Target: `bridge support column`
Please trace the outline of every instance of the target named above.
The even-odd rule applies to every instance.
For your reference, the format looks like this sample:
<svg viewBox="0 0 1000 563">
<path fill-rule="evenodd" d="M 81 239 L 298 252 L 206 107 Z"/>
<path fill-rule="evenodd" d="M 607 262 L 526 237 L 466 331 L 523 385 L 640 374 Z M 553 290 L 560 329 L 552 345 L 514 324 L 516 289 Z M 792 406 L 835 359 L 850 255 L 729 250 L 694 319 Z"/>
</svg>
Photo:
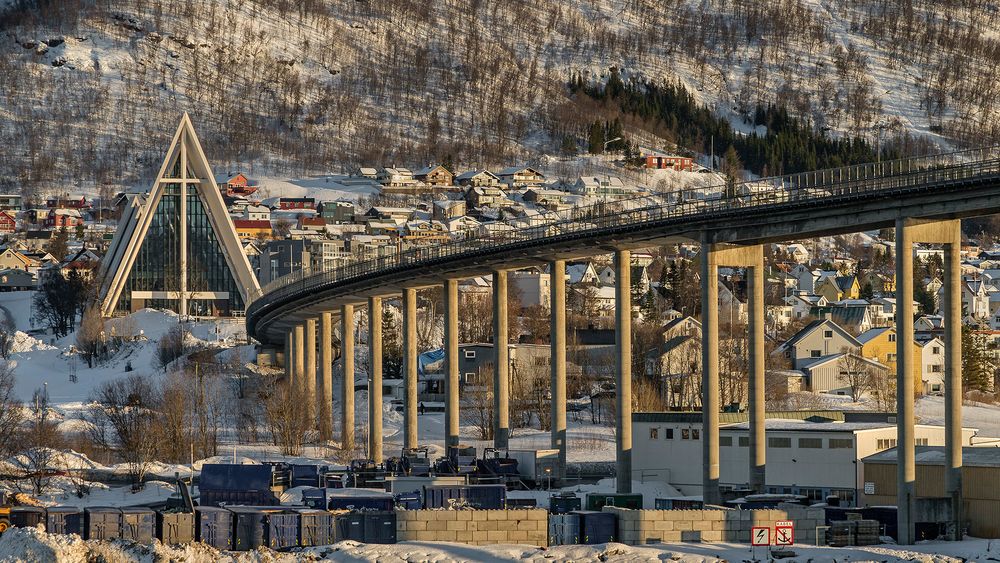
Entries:
<svg viewBox="0 0 1000 563">
<path fill-rule="evenodd" d="M 509 366 L 508 333 L 508 273 L 503 270 L 493 271 L 493 338 L 494 360 L 493 395 L 493 419 L 494 447 L 507 449 L 509 445 Z"/>
<path fill-rule="evenodd" d="M 629 250 L 618 250 L 614 254 L 616 311 L 616 403 L 617 429 L 616 438 L 616 480 L 618 493 L 631 493 L 632 469 L 632 355 L 632 341 L 631 334 L 632 318 L 631 295 L 631 254 Z"/>
<path fill-rule="evenodd" d="M 293 372 L 294 374 L 293 363 L 294 335 L 294 329 L 285 332 L 285 341 L 283 355 L 283 366 L 286 380 L 290 385 L 293 380 Z"/>
<path fill-rule="evenodd" d="M 353 451 L 355 444 L 355 413 L 354 394 L 355 363 L 354 342 L 355 336 L 354 313 L 354 305 L 341 305 L 342 369 L 342 379 L 341 448 L 345 451 Z"/>
<path fill-rule="evenodd" d="M 316 408 L 317 398 L 316 391 L 317 383 L 316 379 L 317 369 L 317 361 L 316 334 L 317 324 L 316 319 L 307 319 L 305 322 L 305 363 L 304 382 L 305 394 L 304 403 L 306 407 L 306 415 L 309 422 L 309 427 L 312 428 L 316 426 Z"/>
<path fill-rule="evenodd" d="M 446 455 L 451 452 L 451 448 L 459 446 L 459 389 L 460 385 L 459 364 L 458 309 L 458 280 L 449 279 L 444 282 L 444 327 L 446 394 L 445 415 L 445 449 Z"/>
<path fill-rule="evenodd" d="M 325 442 L 332 439 L 333 418 L 332 411 L 333 356 L 332 349 L 333 329 L 332 312 L 326 311 L 321 314 L 320 320 L 319 345 L 320 350 L 319 365 L 320 374 L 319 383 L 318 406 L 319 426 L 318 424 L 320 439 Z"/>
<path fill-rule="evenodd" d="M 417 401 L 418 397 L 417 372 L 417 365 L 416 304 L 417 298 L 415 289 L 407 288 L 403 290 L 403 341 L 404 363 L 404 440 L 403 447 L 404 451 L 418 447 L 418 436 Z"/>
<path fill-rule="evenodd" d="M 959 260 L 961 233 L 959 220 L 923 221 L 912 219 L 898 219 L 896 225 L 896 274 L 897 414 L 897 493 L 898 543 L 903 545 L 912 544 L 915 540 L 914 516 L 916 495 L 915 490 L 914 376 L 913 279 L 912 245 L 917 242 L 942 244 L 946 246 L 945 299 L 945 383 L 946 393 L 945 431 L 946 445 L 945 490 L 952 501 L 951 532 L 960 533 L 962 496 L 961 485 L 962 449 L 961 435 L 961 276 Z"/>
<path fill-rule="evenodd" d="M 762 491 L 765 483 L 765 451 L 764 358 L 763 249 L 761 245 L 747 246 L 725 246 L 711 243 L 706 235 L 702 242 L 701 261 L 702 362 L 702 402 L 703 496 L 705 504 L 720 504 L 719 422 L 720 400 L 719 368 L 718 283 L 718 268 L 720 264 L 749 268 L 750 317 L 750 355 L 749 394 L 750 425 L 749 438 L 749 488 Z"/>
<path fill-rule="evenodd" d="M 304 338 L 305 328 L 303 323 L 297 323 L 294 328 L 293 343 L 293 376 L 291 381 L 292 385 L 291 389 L 294 393 L 297 402 L 302 400 L 304 393 L 304 372 L 305 368 L 304 363 Z"/>
<path fill-rule="evenodd" d="M 368 318 L 369 322 L 368 341 L 369 360 L 368 391 L 369 433 L 368 437 L 369 453 L 370 458 L 376 463 L 382 463 L 383 459 L 382 437 L 383 431 L 383 396 L 382 392 L 383 384 L 383 371 L 382 362 L 383 358 L 382 339 L 382 297 L 369 297 L 368 302 Z"/>
<path fill-rule="evenodd" d="M 551 448 L 559 450 L 558 479 L 561 481 L 565 479 L 567 453 L 566 428 L 566 302 L 565 292 L 566 286 L 565 276 L 566 266 L 564 260 L 554 260 L 549 264 L 550 280 L 550 361 L 551 375 L 550 379 L 551 399 Z"/>
</svg>

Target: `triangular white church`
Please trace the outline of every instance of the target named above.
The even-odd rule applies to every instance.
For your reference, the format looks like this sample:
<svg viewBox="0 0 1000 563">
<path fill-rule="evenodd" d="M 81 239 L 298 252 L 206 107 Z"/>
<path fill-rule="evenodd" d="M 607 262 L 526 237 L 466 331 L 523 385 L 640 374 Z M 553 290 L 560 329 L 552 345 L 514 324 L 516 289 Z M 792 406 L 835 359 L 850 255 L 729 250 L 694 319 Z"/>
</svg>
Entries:
<svg viewBox="0 0 1000 563">
<path fill-rule="evenodd" d="M 101 265 L 99 298 L 103 314 L 107 316 L 136 311 L 143 308 L 159 308 L 199 316 L 228 316 L 241 313 L 250 299 L 259 291 L 259 285 L 241 245 L 222 197 L 189 116 L 184 113 L 156 179 L 148 193 L 131 198 L 122 215 L 115 235 Z"/>
</svg>

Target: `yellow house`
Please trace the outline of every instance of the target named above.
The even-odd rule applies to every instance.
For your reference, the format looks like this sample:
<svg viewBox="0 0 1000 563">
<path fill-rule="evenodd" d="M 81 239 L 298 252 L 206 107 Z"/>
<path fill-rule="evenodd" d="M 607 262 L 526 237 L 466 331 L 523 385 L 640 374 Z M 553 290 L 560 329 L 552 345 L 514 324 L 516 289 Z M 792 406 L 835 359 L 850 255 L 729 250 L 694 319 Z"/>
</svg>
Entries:
<svg viewBox="0 0 1000 563">
<path fill-rule="evenodd" d="M 864 283 L 870 285 L 874 293 L 878 294 L 887 295 L 895 292 L 895 274 L 887 275 L 879 272 L 869 271 L 864 277 Z"/>
<path fill-rule="evenodd" d="M 818 280 L 815 287 L 815 294 L 825 297 L 829 302 L 833 302 L 850 299 L 859 299 L 861 287 L 856 276 L 851 275 L 847 276 L 840 276 L 826 275 Z"/>
<path fill-rule="evenodd" d="M 857 336 L 857 340 L 861 343 L 860 353 L 863 357 L 876 360 L 889 368 L 891 374 L 895 374 L 897 367 L 896 359 L 897 351 L 896 330 L 891 327 L 871 328 Z M 920 382 L 922 378 L 922 348 L 916 342 L 912 342 L 913 350 L 913 376 L 915 382 Z"/>
</svg>

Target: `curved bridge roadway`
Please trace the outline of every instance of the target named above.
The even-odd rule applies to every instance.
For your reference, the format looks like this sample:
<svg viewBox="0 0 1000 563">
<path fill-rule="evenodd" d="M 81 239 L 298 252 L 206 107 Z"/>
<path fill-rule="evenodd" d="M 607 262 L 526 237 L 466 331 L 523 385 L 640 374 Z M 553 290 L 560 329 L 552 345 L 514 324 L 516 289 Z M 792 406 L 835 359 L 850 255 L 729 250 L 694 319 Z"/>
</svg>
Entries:
<svg viewBox="0 0 1000 563">
<path fill-rule="evenodd" d="M 560 212 L 556 219 L 526 228 L 491 223 L 442 245 L 423 247 L 347 264 L 328 271 L 286 276 L 265 287 L 247 310 L 247 332 L 268 349 L 285 348 L 285 368 L 294 387 L 307 389 L 307 405 L 319 406 L 321 430 L 329 421 L 332 358 L 329 348 L 333 311 L 339 307 L 344 348 L 341 441 L 348 450 L 353 443 L 353 359 L 354 305 L 367 300 L 371 316 L 381 309 L 380 297 L 403 293 L 405 366 L 404 448 L 416 447 L 417 401 L 414 288 L 442 284 L 445 290 L 446 446 L 459 445 L 458 390 L 457 279 L 492 273 L 494 278 L 494 333 L 506 335 L 506 271 L 548 262 L 559 272 L 567 259 L 614 252 L 616 275 L 616 464 L 618 476 L 632 476 L 631 401 L 631 378 L 629 250 L 665 243 L 694 241 L 702 243 L 701 290 L 703 303 L 718 303 L 717 266 L 747 267 L 749 286 L 749 487 L 763 492 L 765 483 L 763 243 L 892 227 L 896 228 L 897 374 L 897 492 L 899 543 L 913 541 L 915 498 L 913 375 L 912 243 L 927 242 L 945 245 L 945 413 L 946 493 L 951 497 L 951 529 L 961 530 L 961 315 L 960 218 L 1000 213 L 1000 152 L 997 147 L 867 164 L 693 190 L 651 195 Z M 705 305 L 702 316 L 702 406 L 703 497 L 708 505 L 720 503 L 718 321 L 716 308 Z M 558 274 L 550 280 L 552 329 L 552 445 L 559 450 L 558 477 L 565 469 L 565 281 Z M 507 447 L 508 406 L 507 346 L 494 346 L 494 434 L 497 447 Z M 372 364 L 370 449 L 374 460 L 381 461 L 381 366 Z M 369 341 L 371 358 L 381 358 L 381 329 L 377 322 Z M 320 357 L 321 378 L 316 379 L 316 318 L 321 320 Z M 618 479 L 618 492 L 631 492 L 631 479 Z M 318 382 L 322 392 L 317 402 L 313 386 Z"/>
</svg>

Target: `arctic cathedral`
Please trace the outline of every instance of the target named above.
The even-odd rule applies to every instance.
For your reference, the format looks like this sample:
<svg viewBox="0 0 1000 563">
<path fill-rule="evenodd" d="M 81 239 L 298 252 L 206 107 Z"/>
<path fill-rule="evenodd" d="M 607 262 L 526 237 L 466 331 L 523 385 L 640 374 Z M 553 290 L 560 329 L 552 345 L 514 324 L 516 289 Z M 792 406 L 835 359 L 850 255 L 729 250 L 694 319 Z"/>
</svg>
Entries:
<svg viewBox="0 0 1000 563">
<path fill-rule="evenodd" d="M 99 298 L 104 316 L 133 312 L 143 308 L 158 308 L 195 316 L 229 316 L 241 313 L 259 286 L 237 236 L 233 224 L 190 119 L 185 112 L 156 178 L 148 192 L 130 197 L 124 210 L 114 237 L 101 265 Z"/>
</svg>

